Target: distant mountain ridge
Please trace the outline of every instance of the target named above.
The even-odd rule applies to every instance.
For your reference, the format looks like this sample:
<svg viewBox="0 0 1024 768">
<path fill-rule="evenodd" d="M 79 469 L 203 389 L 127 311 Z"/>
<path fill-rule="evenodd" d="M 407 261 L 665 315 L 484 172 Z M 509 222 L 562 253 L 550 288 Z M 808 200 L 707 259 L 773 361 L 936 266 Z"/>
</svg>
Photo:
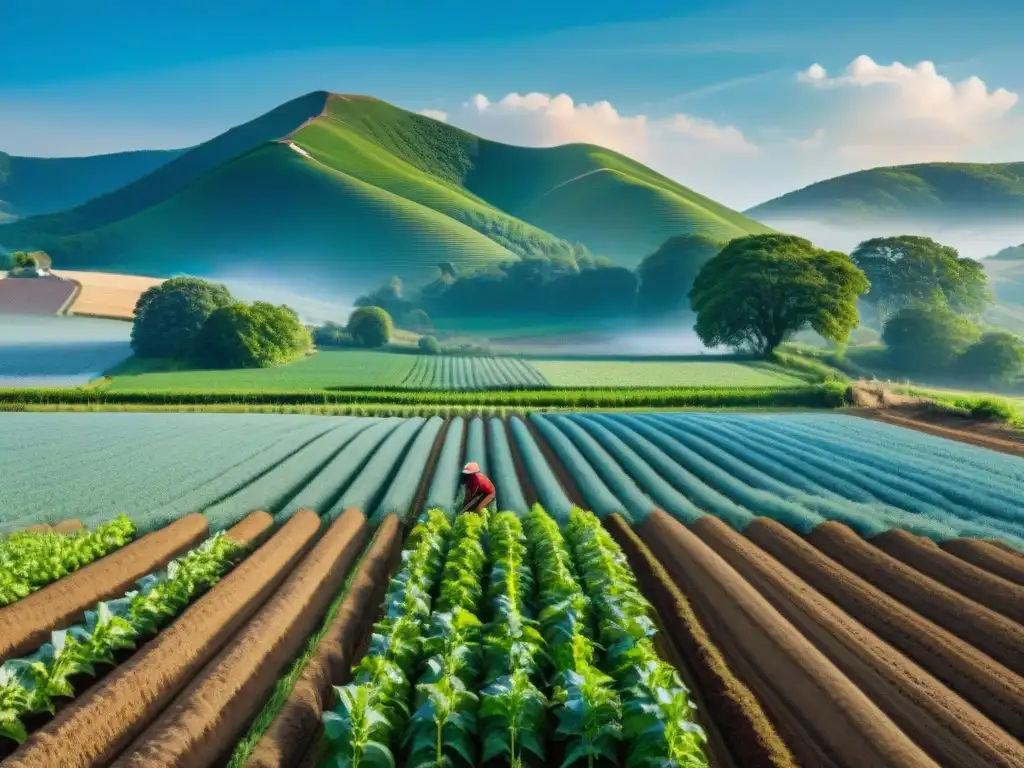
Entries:
<svg viewBox="0 0 1024 768">
<path fill-rule="evenodd" d="M 55 212 L 79 206 L 94 198 L 124 186 L 168 163 L 188 150 L 182 149 L 170 150 L 147 150 L 91 156 L 59 158 L 42 158 L 13 156 L 0 151 L 0 222 L 11 219 Z"/>
<path fill-rule="evenodd" d="M 745 211 L 746 215 L 768 222 L 812 219 L 820 223 L 851 225 L 896 220 L 907 222 L 957 224 L 1024 216 L 1024 162 L 998 163 L 951 163 L 942 162 L 873 168 L 828 179 L 786 194 Z"/>
<path fill-rule="evenodd" d="M 371 97 L 313 92 L 186 151 L 147 174 L 71 210 L 30 218 L 0 227 L 0 246 L 48 249 L 62 267 L 115 270 L 157 276 L 186 271 L 196 274 L 272 268 L 285 275 L 301 271 L 316 278 L 373 284 L 394 274 L 413 281 L 433 277 L 439 262 L 451 262 L 462 270 L 523 258 L 581 259 L 599 255 L 631 267 L 671 235 L 692 231 L 727 238 L 769 229 L 611 150 L 585 145 L 535 149 L 499 144 Z"/>
</svg>

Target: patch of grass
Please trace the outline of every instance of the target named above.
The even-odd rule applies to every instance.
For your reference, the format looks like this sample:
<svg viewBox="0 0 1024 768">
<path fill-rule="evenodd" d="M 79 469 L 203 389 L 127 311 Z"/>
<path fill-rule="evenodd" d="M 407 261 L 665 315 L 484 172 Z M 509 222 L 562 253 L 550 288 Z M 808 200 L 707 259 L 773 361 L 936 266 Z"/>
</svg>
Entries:
<svg viewBox="0 0 1024 768">
<path fill-rule="evenodd" d="M 799 386 L 806 383 L 806 379 L 765 363 L 726 361 L 653 361 L 635 362 L 620 360 L 534 360 L 533 364 L 553 387 L 593 388 L 632 387 L 715 387 L 732 388 L 751 387 L 755 388 Z"/>
</svg>

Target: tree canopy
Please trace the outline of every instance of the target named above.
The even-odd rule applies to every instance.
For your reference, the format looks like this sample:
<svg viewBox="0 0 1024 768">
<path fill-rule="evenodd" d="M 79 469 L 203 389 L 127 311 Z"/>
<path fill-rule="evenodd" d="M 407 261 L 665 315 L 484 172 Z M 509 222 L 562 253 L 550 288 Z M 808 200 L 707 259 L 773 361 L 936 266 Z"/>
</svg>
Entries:
<svg viewBox="0 0 1024 768">
<path fill-rule="evenodd" d="M 390 340 L 393 328 L 392 318 L 384 309 L 374 306 L 367 306 L 355 310 L 350 317 L 347 329 L 354 343 L 361 347 L 374 348 L 382 346 Z"/>
<path fill-rule="evenodd" d="M 959 369 L 965 377 L 976 380 L 1007 380 L 1024 373 L 1024 340 L 1012 333 L 1004 331 L 996 331 L 984 334 L 962 354 L 958 362 Z"/>
<path fill-rule="evenodd" d="M 136 304 L 131 345 L 136 354 L 142 357 L 190 357 L 193 353 L 196 338 L 207 319 L 214 310 L 232 304 L 233 298 L 225 286 L 190 277 L 175 277 L 148 289 L 141 295 Z"/>
<path fill-rule="evenodd" d="M 903 370 L 917 372 L 938 372 L 948 370 L 960 355 L 979 339 L 982 331 L 969 319 L 956 313 L 943 304 L 915 304 L 901 309 L 889 317 L 884 327 L 882 337 L 894 367 Z"/>
<path fill-rule="evenodd" d="M 862 242 L 851 254 L 851 259 L 864 273 L 871 284 L 863 300 L 873 308 L 880 323 L 884 324 L 892 314 L 911 304 L 944 304 L 957 313 L 978 317 L 993 300 L 982 265 L 972 259 L 960 257 L 956 249 L 926 237 L 905 235 L 896 237 L 875 238 Z"/>
<path fill-rule="evenodd" d="M 690 293 L 691 305 L 697 316 L 695 329 L 702 342 L 710 347 L 727 346 L 769 356 L 785 339 L 802 330 L 811 329 L 827 339 L 844 342 L 858 323 L 856 299 L 869 288 L 867 280 L 846 254 L 820 249 L 804 238 L 782 234 L 759 234 L 734 239 L 700 269 Z"/>
<path fill-rule="evenodd" d="M 262 302 L 255 302 L 251 304 L 233 303 L 214 310 L 204 324 L 196 340 L 196 357 L 199 362 L 212 368 L 248 368 L 278 365 L 299 357 L 309 349 L 311 342 L 310 335 L 292 308 Z"/>
<path fill-rule="evenodd" d="M 704 235 L 684 234 L 671 237 L 643 260 L 637 269 L 639 284 L 637 307 L 642 313 L 653 314 L 669 313 L 682 309 L 689 309 L 688 296 L 694 281 L 702 266 L 722 250 L 724 243 Z"/>
</svg>

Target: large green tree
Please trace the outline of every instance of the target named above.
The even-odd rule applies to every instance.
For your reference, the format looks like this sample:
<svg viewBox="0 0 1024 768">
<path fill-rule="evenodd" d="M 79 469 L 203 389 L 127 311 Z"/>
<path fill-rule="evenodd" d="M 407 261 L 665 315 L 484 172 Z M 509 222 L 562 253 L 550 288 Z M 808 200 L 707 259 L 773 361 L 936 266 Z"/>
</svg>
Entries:
<svg viewBox="0 0 1024 768">
<path fill-rule="evenodd" d="M 350 317 L 347 328 L 349 334 L 356 345 L 368 348 L 374 348 L 382 346 L 390 340 L 393 328 L 393 322 L 391 317 L 384 309 L 374 306 L 366 306 L 355 310 Z"/>
<path fill-rule="evenodd" d="M 844 342 L 858 323 L 856 299 L 869 288 L 867 280 L 846 254 L 816 248 L 809 240 L 786 234 L 762 234 L 736 238 L 701 268 L 690 294 L 691 305 L 697 316 L 695 329 L 702 342 L 711 347 L 727 346 L 769 356 L 785 339 L 802 330 L 811 329 L 828 339 Z"/>
<path fill-rule="evenodd" d="M 131 345 L 136 354 L 142 357 L 189 357 L 193 354 L 195 338 L 213 310 L 232 304 L 233 298 L 225 286 L 190 277 L 175 277 L 144 291 L 136 303 Z"/>
<path fill-rule="evenodd" d="M 1024 340 L 1012 333 L 1004 331 L 995 331 L 984 334 L 961 355 L 957 363 L 962 375 L 970 379 L 981 381 L 1003 381 L 1011 379 L 1024 373 Z"/>
<path fill-rule="evenodd" d="M 970 319 L 956 313 L 945 305 L 921 303 L 905 307 L 890 316 L 884 327 L 882 337 L 893 367 L 907 372 L 924 373 L 948 371 L 957 358 L 979 339 L 981 331 Z"/>
<path fill-rule="evenodd" d="M 905 235 L 896 237 L 875 238 L 862 242 L 851 254 L 851 259 L 866 274 L 871 287 L 863 299 L 874 311 L 880 324 L 884 324 L 893 313 L 912 304 L 944 304 L 956 313 L 978 317 L 993 300 L 980 262 L 961 257 L 956 249 L 926 237 Z"/>
<path fill-rule="evenodd" d="M 684 234 L 671 237 L 642 261 L 637 270 L 640 285 L 637 298 L 638 309 L 644 314 L 661 314 L 689 308 L 688 296 L 696 277 L 703 265 L 720 252 L 724 246 L 723 242 L 704 235 Z"/>
<path fill-rule="evenodd" d="M 234 303 L 214 310 L 204 324 L 195 342 L 196 360 L 202 364 L 214 368 L 240 368 L 267 367 L 291 361 L 305 353 L 312 343 L 309 331 L 303 326 L 295 312 L 287 306 L 277 306 L 264 302 L 256 302 L 252 304 Z"/>
</svg>

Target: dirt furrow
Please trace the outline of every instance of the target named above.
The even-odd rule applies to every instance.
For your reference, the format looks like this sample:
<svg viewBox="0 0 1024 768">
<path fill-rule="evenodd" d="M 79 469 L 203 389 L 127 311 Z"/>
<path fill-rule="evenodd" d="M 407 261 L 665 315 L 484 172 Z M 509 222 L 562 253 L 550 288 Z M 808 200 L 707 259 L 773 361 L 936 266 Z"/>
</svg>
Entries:
<svg viewBox="0 0 1024 768">
<path fill-rule="evenodd" d="M 197 767 L 214 765 L 223 753 L 229 750 L 261 707 L 282 671 L 292 661 L 344 581 L 349 567 L 363 549 L 368 533 L 366 518 L 359 510 L 350 509 L 340 516 L 264 607 L 206 667 L 145 732 L 126 751 L 115 764 L 119 768 L 147 768 L 179 766 Z"/>
<path fill-rule="evenodd" d="M 945 551 L 1016 584 L 1024 586 L 1024 557 L 1015 551 L 1011 551 L 982 540 L 967 538 L 957 538 L 942 542 L 939 546 Z"/>
<path fill-rule="evenodd" d="M 269 540 L 134 655 L 107 675 L 97 686 L 62 710 L 55 719 L 38 731 L 3 763 L 4 768 L 82 768 L 108 764 L 161 712 L 273 592 L 313 542 L 320 528 L 319 518 L 310 511 L 299 512 Z"/>
<path fill-rule="evenodd" d="M 1015 584 L 964 561 L 942 550 L 931 540 L 900 530 L 891 530 L 871 539 L 870 543 L 905 564 L 941 583 L 963 596 L 1019 623 L 1024 621 L 1024 587 Z"/>
<path fill-rule="evenodd" d="M 322 713 L 334 706 L 334 686 L 346 682 L 360 646 L 370 629 L 378 606 L 384 597 L 389 578 L 396 565 L 401 545 L 401 525 L 397 515 L 391 513 L 382 522 L 369 549 L 334 618 L 312 656 L 308 661 L 285 704 L 261 738 L 246 763 L 247 768 L 288 768 L 298 764 L 319 728 Z"/>
<path fill-rule="evenodd" d="M 85 566 L 18 601 L 0 609 L 0 661 L 34 651 L 48 640 L 52 630 L 68 627 L 83 620 L 85 611 L 94 608 L 97 602 L 123 596 L 138 579 L 163 567 L 168 561 L 200 543 L 208 534 L 207 520 L 203 515 L 197 513 L 188 515 L 157 531 L 152 532 L 106 556 Z"/>
<path fill-rule="evenodd" d="M 610 515 L 602 521 L 625 553 L 646 597 L 653 604 L 661 619 L 667 635 L 691 668 L 697 683 L 696 690 L 705 704 L 705 717 L 709 717 L 723 738 L 736 765 L 746 768 L 766 768 L 797 767 L 796 760 L 780 736 L 750 689 L 737 678 L 697 617 L 692 607 L 654 556 L 630 527 L 617 515 Z"/>
<path fill-rule="evenodd" d="M 639 536 L 662 562 L 684 594 L 696 603 L 698 614 L 717 644 L 720 637 L 727 641 L 726 656 L 731 666 L 736 661 L 757 673 L 747 682 L 776 718 L 790 747 L 802 764 L 819 766 L 878 767 L 938 766 L 816 648 L 727 563 L 691 531 L 661 510 L 656 510 L 636 528 Z"/>
<path fill-rule="evenodd" d="M 974 646 L 1008 668 L 1014 670 L 1024 670 L 1024 627 L 1017 623 L 967 598 L 865 541 L 850 528 L 840 523 L 828 522 L 816 527 L 808 536 L 809 541 L 831 557 L 915 611 L 928 618 Z"/>
<path fill-rule="evenodd" d="M 745 528 L 746 536 L 886 642 L 895 647 L 1017 738 L 1024 736 L 1024 679 L 958 637 L 915 612 L 831 558 L 782 525 L 766 518 L 758 518 Z"/>
<path fill-rule="evenodd" d="M 692 526 L 692 530 L 755 587 L 769 602 L 885 712 L 901 730 L 940 764 L 976 768 L 995 766 L 1013 768 L 1024 765 L 1024 746 L 984 716 L 980 712 L 835 605 L 762 549 L 715 517 L 705 517 Z"/>
<path fill-rule="evenodd" d="M 241 521 L 226 531 L 228 537 L 247 548 L 254 548 L 262 543 L 264 539 L 271 531 L 274 525 L 273 516 L 264 511 L 257 511 L 249 514 Z"/>
</svg>

